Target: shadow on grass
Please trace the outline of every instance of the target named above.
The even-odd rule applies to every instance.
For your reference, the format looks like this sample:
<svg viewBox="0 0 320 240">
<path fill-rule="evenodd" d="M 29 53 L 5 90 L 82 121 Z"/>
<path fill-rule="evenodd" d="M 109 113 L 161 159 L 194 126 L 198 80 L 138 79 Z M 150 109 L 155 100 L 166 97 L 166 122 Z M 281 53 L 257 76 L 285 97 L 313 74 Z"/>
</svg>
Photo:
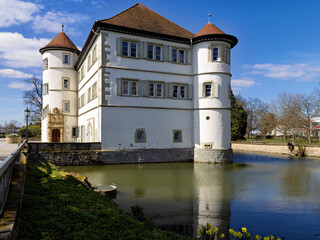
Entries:
<svg viewBox="0 0 320 240">
<path fill-rule="evenodd" d="M 120 209 L 110 200 L 97 193 L 91 191 L 86 188 L 77 180 L 68 174 L 61 172 L 52 165 L 42 162 L 37 162 L 29 159 L 27 166 L 27 176 L 21 216 L 18 226 L 18 239 L 44 239 L 48 240 L 59 239 L 151 239 L 188 239 L 175 234 L 155 229 L 149 223 L 140 222 L 125 213 Z"/>
</svg>

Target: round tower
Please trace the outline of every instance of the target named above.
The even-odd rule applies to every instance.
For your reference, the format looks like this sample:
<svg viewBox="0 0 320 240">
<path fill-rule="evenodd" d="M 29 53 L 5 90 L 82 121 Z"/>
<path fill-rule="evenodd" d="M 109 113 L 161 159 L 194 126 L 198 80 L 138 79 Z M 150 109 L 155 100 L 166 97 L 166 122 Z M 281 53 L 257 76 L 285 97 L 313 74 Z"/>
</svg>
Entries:
<svg viewBox="0 0 320 240">
<path fill-rule="evenodd" d="M 194 158 L 195 162 L 221 163 L 226 162 L 232 162 L 231 135 L 231 106 L 230 99 L 231 95 L 230 50 L 236 45 L 238 41 L 236 37 L 226 34 L 209 21 L 192 39 L 193 47 L 193 59 L 194 87 L 195 91 L 194 112 Z"/>
<path fill-rule="evenodd" d="M 47 45 L 39 50 L 43 57 L 43 100 L 41 138 L 43 142 L 75 142 L 77 138 L 77 114 L 77 93 L 78 89 L 77 78 L 77 72 L 74 67 L 80 52 L 66 34 L 62 31 Z"/>
</svg>

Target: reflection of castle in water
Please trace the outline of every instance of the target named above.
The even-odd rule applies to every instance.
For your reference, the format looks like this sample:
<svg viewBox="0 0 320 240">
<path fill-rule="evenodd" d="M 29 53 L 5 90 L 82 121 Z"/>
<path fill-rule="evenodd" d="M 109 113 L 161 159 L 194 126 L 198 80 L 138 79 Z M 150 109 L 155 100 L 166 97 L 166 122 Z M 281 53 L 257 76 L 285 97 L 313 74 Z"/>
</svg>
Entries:
<svg viewBox="0 0 320 240">
<path fill-rule="evenodd" d="M 227 235 L 230 224 L 231 209 L 230 208 L 230 191 L 228 183 L 227 185 L 228 178 L 227 173 L 220 168 L 228 168 L 233 167 L 228 165 L 213 165 L 195 164 L 194 169 L 195 183 L 195 187 L 194 214 L 194 237 L 197 233 L 196 232 L 197 228 L 210 222 L 214 227 L 218 227 L 220 231 Z"/>
<path fill-rule="evenodd" d="M 146 172 L 142 167 L 132 172 L 133 193 L 135 198 L 144 198 L 142 205 L 145 212 L 152 220 L 154 224 L 160 228 L 191 236 L 196 237 L 198 227 L 210 223 L 226 234 L 230 226 L 230 200 L 227 173 L 220 168 L 229 168 L 233 166 L 198 164 L 191 167 L 188 164 L 182 172 L 181 165 L 177 165 L 169 170 L 167 165 L 163 169 L 156 167 L 157 172 L 149 169 Z M 185 171 L 190 171 L 187 175 Z"/>
</svg>

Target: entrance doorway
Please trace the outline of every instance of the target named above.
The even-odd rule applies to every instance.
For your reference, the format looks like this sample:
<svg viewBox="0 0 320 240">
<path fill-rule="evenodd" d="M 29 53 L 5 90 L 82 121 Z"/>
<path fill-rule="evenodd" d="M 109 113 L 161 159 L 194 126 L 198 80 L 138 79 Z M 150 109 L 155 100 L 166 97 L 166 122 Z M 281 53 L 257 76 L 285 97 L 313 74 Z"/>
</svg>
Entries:
<svg viewBox="0 0 320 240">
<path fill-rule="evenodd" d="M 60 130 L 58 129 L 53 129 L 52 132 L 52 142 L 60 142 Z"/>
</svg>

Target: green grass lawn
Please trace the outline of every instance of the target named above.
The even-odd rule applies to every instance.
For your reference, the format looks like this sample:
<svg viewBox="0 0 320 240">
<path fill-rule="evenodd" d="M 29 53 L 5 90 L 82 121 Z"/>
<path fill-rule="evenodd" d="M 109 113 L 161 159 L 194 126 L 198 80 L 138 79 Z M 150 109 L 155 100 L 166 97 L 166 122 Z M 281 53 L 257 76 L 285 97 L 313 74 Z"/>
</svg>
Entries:
<svg viewBox="0 0 320 240">
<path fill-rule="evenodd" d="M 52 165 L 36 162 L 29 160 L 27 167 L 27 176 L 20 220 L 18 224 L 18 239 L 30 239 L 34 240 L 39 239 L 52 240 L 77 239 L 81 240 L 110 239 L 190 239 L 172 233 L 153 228 L 150 222 L 140 222 L 122 211 L 110 200 L 97 193 L 91 191 L 85 187 L 77 180 L 68 174 L 61 172 Z"/>
</svg>

